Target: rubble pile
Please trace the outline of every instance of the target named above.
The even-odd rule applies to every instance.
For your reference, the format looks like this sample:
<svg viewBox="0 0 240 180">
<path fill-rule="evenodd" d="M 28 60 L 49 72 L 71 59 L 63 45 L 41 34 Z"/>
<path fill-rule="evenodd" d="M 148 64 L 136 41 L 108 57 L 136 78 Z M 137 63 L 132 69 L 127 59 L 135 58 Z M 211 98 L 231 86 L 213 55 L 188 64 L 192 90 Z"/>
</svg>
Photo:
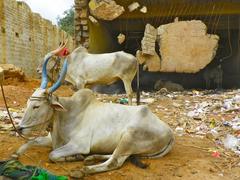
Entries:
<svg viewBox="0 0 240 180">
<path fill-rule="evenodd" d="M 7 112 L 6 109 L 2 108 L 0 110 L 0 133 L 4 133 L 6 131 L 12 131 L 13 129 L 13 127 L 11 123 Z M 9 108 L 9 110 L 14 121 L 15 125 L 18 125 L 20 122 L 24 114 L 24 109 L 21 109 Z"/>
<path fill-rule="evenodd" d="M 240 108 L 240 101 L 239 90 L 235 90 L 231 91 L 222 92 L 218 93 L 210 91 L 191 91 L 193 92 L 185 91 L 184 93 L 176 92 L 171 93 L 167 92 L 163 96 L 169 98 L 172 102 L 172 107 L 168 109 L 164 109 L 167 114 L 164 118 L 170 119 L 175 118 L 170 122 L 175 129 L 175 130 L 178 135 L 188 134 L 194 137 L 206 137 L 214 141 L 216 145 L 223 148 L 231 150 L 238 155 L 240 155 L 240 116 L 238 115 Z M 157 107 L 156 112 L 164 110 L 162 109 Z M 160 96 L 158 94 L 154 94 L 155 98 Z"/>
<path fill-rule="evenodd" d="M 24 71 L 20 68 L 12 64 L 0 64 L 1 69 L 3 69 L 4 74 L 4 78 L 7 79 L 11 78 L 15 79 L 18 79 L 20 81 L 24 81 L 25 76 Z"/>
</svg>

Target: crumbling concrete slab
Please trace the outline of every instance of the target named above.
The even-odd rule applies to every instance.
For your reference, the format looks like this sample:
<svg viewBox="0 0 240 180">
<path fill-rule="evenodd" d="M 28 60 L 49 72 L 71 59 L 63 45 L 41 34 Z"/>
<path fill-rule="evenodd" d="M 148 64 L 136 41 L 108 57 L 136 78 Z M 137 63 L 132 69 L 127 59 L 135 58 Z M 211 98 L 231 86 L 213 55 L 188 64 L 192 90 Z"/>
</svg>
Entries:
<svg viewBox="0 0 240 180">
<path fill-rule="evenodd" d="M 161 66 L 160 65 L 160 60 L 161 62 L 159 55 L 155 52 L 154 51 L 154 55 L 151 55 L 143 54 L 142 51 L 137 51 L 136 56 L 139 62 L 139 64 L 144 64 L 144 68 L 145 66 L 147 70 L 151 72 L 157 72 L 159 71 Z"/>
<path fill-rule="evenodd" d="M 113 0 L 95 0 L 91 0 L 89 3 L 89 5 L 90 13 L 98 19 L 110 21 L 115 19 L 121 15 L 125 10 L 124 7 L 123 7 L 119 5 Z"/>
<path fill-rule="evenodd" d="M 181 21 L 168 24 L 162 25 L 158 28 L 158 35 L 160 40 L 159 43 L 161 58 L 162 58 L 160 71 L 163 72 L 191 73 L 195 73 L 199 71 L 212 61 L 215 56 L 217 51 L 219 38 L 217 35 L 213 35 L 207 34 L 207 27 L 202 21 L 198 20 L 193 20 L 191 21 Z"/>
<path fill-rule="evenodd" d="M 148 24 L 147 24 L 145 28 L 144 36 L 141 42 L 142 48 L 142 53 L 145 54 L 151 55 L 155 55 L 155 45 L 157 37 L 157 29 L 155 29 L 152 25 Z"/>
</svg>

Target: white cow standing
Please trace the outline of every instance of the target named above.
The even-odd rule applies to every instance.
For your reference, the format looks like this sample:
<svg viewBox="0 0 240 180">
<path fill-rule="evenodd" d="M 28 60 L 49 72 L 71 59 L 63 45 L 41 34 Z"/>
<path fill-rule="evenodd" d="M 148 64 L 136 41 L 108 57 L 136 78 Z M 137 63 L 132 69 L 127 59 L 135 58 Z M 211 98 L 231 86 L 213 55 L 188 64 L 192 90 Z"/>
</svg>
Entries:
<svg viewBox="0 0 240 180">
<path fill-rule="evenodd" d="M 131 156 L 154 158 L 161 157 L 168 153 L 171 150 L 174 143 L 174 136 L 170 127 L 151 112 L 147 106 L 128 106 L 117 104 L 99 102 L 91 90 L 87 89 L 82 89 L 78 91 L 71 97 L 58 97 L 52 94 L 61 84 L 61 82 L 64 78 L 67 68 L 67 61 L 65 61 L 58 81 L 51 87 L 47 89 L 47 79 L 46 66 L 49 59 L 57 51 L 53 51 L 46 58 L 43 66 L 43 70 L 41 87 L 36 90 L 29 99 L 27 103 L 27 107 L 23 118 L 19 126 L 19 130 L 25 135 L 30 135 L 32 132 L 45 130 L 49 127 L 51 127 L 50 135 L 45 137 L 39 137 L 21 146 L 17 152 L 18 156 L 26 151 L 29 147 L 34 145 L 43 146 L 51 146 L 53 150 L 48 157 L 53 161 L 64 161 L 81 160 L 85 156 L 89 156 L 84 160 L 88 165 L 81 168 L 82 175 L 108 171 L 121 167 L 126 159 Z M 91 165 L 97 160 L 105 160 L 105 162 L 95 165 Z"/>
<path fill-rule="evenodd" d="M 136 57 L 130 54 L 120 51 L 111 53 L 97 54 L 92 54 L 88 53 L 86 48 L 80 46 L 73 51 L 68 57 L 68 68 L 65 80 L 73 85 L 77 89 L 81 89 L 86 87 L 90 87 L 94 85 L 100 84 L 107 85 L 113 84 L 115 82 L 120 79 L 123 81 L 126 92 L 129 100 L 129 104 L 132 105 L 132 96 L 133 92 L 131 84 L 136 74 L 137 70 L 137 61 Z M 38 67 L 36 72 L 41 73 L 42 63 Z M 51 77 L 50 73 L 48 72 L 50 77 Z"/>
</svg>

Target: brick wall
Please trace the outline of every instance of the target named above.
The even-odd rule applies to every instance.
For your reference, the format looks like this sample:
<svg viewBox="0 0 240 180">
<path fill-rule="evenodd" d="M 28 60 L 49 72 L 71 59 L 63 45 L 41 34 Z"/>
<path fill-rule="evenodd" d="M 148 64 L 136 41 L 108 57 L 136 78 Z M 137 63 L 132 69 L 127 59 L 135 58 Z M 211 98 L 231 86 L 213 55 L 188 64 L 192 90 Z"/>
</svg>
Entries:
<svg viewBox="0 0 240 180">
<path fill-rule="evenodd" d="M 61 40 L 63 36 L 68 36 L 65 32 L 59 29 L 49 21 L 42 18 L 38 13 L 33 13 L 27 4 L 23 2 L 18 2 L 15 0 L 0 0 L 0 63 L 6 63 L 13 64 L 17 66 L 21 67 L 28 76 L 36 76 L 36 68 L 40 59 L 42 59 L 46 53 L 56 48 Z M 73 41 L 71 37 L 69 37 L 68 46 L 70 50 L 73 48 Z"/>
</svg>

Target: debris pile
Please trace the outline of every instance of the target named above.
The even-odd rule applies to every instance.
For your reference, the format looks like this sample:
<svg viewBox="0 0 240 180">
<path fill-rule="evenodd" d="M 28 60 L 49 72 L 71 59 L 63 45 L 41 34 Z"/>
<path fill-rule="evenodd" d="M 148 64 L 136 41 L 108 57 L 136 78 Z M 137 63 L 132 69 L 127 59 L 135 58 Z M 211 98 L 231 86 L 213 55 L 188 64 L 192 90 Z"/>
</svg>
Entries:
<svg viewBox="0 0 240 180">
<path fill-rule="evenodd" d="M 207 138 L 214 142 L 217 146 L 209 149 L 213 157 L 229 156 L 229 149 L 236 155 L 240 155 L 240 117 L 238 114 L 240 110 L 240 90 L 222 91 L 220 92 L 211 90 L 199 91 L 194 90 L 190 91 L 175 91 L 171 92 L 167 90 L 163 91 L 163 88 L 155 93 L 149 92 L 141 92 L 141 104 L 145 104 L 149 105 L 153 112 L 159 116 L 163 120 L 167 122 L 174 129 L 177 136 L 189 135 L 195 138 Z M 126 96 L 124 95 L 98 95 L 98 99 L 105 102 L 109 102 L 127 104 Z"/>
<path fill-rule="evenodd" d="M 24 81 L 25 77 L 25 75 L 22 69 L 12 64 L 0 64 L 0 66 L 3 70 L 4 74 L 4 78 L 7 79 L 11 78 L 12 79 L 18 79 L 20 81 Z"/>
<path fill-rule="evenodd" d="M 1 108 L 0 111 L 0 133 L 2 132 L 9 131 L 13 130 L 13 127 L 10 121 L 8 114 L 6 110 Z M 14 122 L 16 125 L 19 124 L 24 114 L 24 109 L 17 109 L 9 108 L 9 110 L 14 121 Z"/>
</svg>

